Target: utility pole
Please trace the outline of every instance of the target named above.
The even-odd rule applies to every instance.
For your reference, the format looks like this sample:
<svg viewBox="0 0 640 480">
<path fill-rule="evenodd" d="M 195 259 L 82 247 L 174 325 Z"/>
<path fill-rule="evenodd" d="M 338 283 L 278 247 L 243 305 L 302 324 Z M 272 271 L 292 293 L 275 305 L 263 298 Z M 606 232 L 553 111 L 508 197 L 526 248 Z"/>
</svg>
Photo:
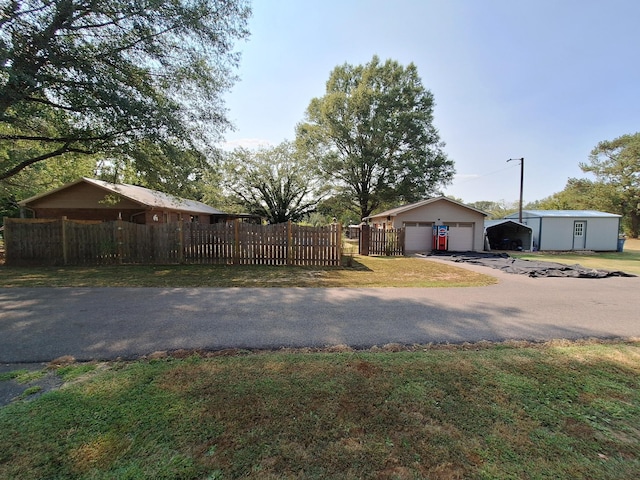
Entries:
<svg viewBox="0 0 640 480">
<path fill-rule="evenodd" d="M 519 223 L 523 222 L 522 210 L 523 206 L 523 190 L 524 168 L 524 157 L 520 158 L 510 159 L 506 162 L 515 161 L 520 161 L 520 189 L 519 210 Z"/>
</svg>

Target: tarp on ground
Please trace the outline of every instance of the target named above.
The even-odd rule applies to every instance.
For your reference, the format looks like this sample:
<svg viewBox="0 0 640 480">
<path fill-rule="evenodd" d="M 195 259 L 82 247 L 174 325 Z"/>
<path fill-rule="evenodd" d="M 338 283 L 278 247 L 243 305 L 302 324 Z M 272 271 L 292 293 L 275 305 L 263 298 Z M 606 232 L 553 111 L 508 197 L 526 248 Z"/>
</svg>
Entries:
<svg viewBox="0 0 640 480">
<path fill-rule="evenodd" d="M 635 275 L 619 271 L 597 270 L 584 267 L 578 264 L 570 265 L 552 262 L 519 259 L 512 257 L 505 253 L 484 253 L 474 252 L 456 253 L 433 251 L 430 255 L 455 262 L 465 262 L 493 268 L 509 273 L 527 275 L 531 277 L 561 277 L 584 278 L 603 278 L 615 276 L 626 277 L 634 277 Z"/>
</svg>

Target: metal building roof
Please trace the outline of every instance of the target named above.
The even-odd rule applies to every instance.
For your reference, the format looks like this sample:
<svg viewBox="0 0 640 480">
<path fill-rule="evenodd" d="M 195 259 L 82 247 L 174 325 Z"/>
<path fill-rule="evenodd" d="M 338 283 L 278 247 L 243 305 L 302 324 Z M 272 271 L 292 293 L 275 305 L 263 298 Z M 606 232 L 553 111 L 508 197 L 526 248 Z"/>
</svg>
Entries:
<svg viewBox="0 0 640 480">
<path fill-rule="evenodd" d="M 600 218 L 606 217 L 617 218 L 621 217 L 621 215 L 592 210 L 523 210 L 521 215 L 532 217 L 545 217 L 568 218 L 578 217 L 583 218 L 585 217 Z M 518 213 L 505 216 L 508 218 L 518 218 Z"/>
<path fill-rule="evenodd" d="M 517 225 L 518 226 L 522 227 L 529 230 L 533 229 L 529 226 L 525 224 L 512 219 L 510 219 L 504 218 L 506 219 L 485 220 L 484 225 L 485 229 L 493 227 L 499 225 L 508 223 Z"/>
</svg>

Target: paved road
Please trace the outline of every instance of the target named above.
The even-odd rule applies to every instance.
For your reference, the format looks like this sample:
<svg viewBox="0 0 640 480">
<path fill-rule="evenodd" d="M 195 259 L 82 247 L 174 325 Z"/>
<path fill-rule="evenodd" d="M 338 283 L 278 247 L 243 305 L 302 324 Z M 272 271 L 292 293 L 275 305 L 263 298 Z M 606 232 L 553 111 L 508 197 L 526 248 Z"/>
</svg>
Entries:
<svg viewBox="0 0 640 480">
<path fill-rule="evenodd" d="M 614 337 L 640 337 L 640 277 L 595 279 L 551 278 L 532 278 L 504 273 L 489 268 L 468 265 L 463 267 L 498 277 L 499 283 L 490 287 L 421 289 L 409 288 L 378 289 L 242 288 L 74 288 L 0 289 L 0 363 L 43 362 L 65 355 L 73 355 L 77 360 L 129 358 L 161 350 L 185 349 L 266 348 L 321 346 L 344 344 L 356 347 L 401 343 L 500 341 L 508 339 L 542 340 L 555 338 Z"/>
</svg>

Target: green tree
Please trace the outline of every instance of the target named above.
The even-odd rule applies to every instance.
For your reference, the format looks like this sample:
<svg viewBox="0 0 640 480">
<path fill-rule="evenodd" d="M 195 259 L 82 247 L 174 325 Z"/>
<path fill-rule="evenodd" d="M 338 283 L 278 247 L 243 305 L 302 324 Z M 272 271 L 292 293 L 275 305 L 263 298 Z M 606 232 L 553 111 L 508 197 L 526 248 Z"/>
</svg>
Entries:
<svg viewBox="0 0 640 480">
<path fill-rule="evenodd" d="M 640 236 L 640 132 L 633 134 L 627 134 L 610 141 L 602 141 L 590 152 L 589 163 L 581 163 L 580 167 L 585 172 L 592 173 L 596 179 L 595 183 L 599 188 L 598 193 L 607 195 L 607 200 L 614 208 L 614 212 L 623 215 L 626 228 L 631 236 L 636 237 Z"/>
<path fill-rule="evenodd" d="M 503 218 L 507 215 L 518 211 L 518 203 L 516 202 L 509 203 L 504 200 L 498 201 L 479 201 L 468 204 L 470 206 L 483 211 L 489 214 L 488 219 L 499 219 Z"/>
<path fill-rule="evenodd" d="M 344 195 L 333 195 L 325 197 L 319 202 L 316 208 L 317 212 L 325 217 L 329 221 L 333 221 L 334 217 L 339 223 L 346 226 L 352 224 L 359 224 L 361 221 L 359 214 L 361 213 L 354 206 L 350 198 Z"/>
<path fill-rule="evenodd" d="M 619 214 L 623 216 L 622 222 L 624 230 L 631 236 L 638 237 L 640 230 L 640 132 L 632 135 L 624 135 L 612 141 L 600 142 L 592 151 L 589 158 L 590 162 L 580 164 L 581 170 L 591 173 L 595 176 L 595 180 L 570 178 L 563 190 L 537 202 L 535 206 L 541 209 L 594 209 Z"/>
<path fill-rule="evenodd" d="M 346 64 L 337 67 L 331 72 L 324 97 L 312 99 L 306 111 L 305 121 L 297 126 L 297 144 L 314 156 L 322 173 L 333 186 L 337 195 L 347 194 L 362 219 L 383 205 L 416 201 L 435 192 L 437 188 L 451 182 L 454 172 L 453 162 L 443 152 L 444 145 L 433 123 L 434 98 L 431 92 L 425 89 L 413 63 L 405 67 L 390 59 L 382 63 L 376 55 L 368 64 L 356 66 Z"/>
<path fill-rule="evenodd" d="M 92 177 L 96 176 L 96 159 L 86 156 L 72 156 L 68 155 L 50 159 L 46 162 L 41 162 L 23 170 L 0 184 L 0 221 L 5 217 L 16 217 L 21 213 L 17 202 L 74 181 L 83 176 Z"/>
<path fill-rule="evenodd" d="M 588 179 L 569 178 L 563 190 L 543 199 L 529 204 L 528 208 L 548 210 L 587 210 L 591 209 L 607 211 L 613 211 L 615 208 L 611 201 L 610 190 L 603 185 Z"/>
<path fill-rule="evenodd" d="M 193 149 L 187 150 L 170 145 L 159 146 L 150 142 L 140 142 L 127 156 L 109 157 L 101 157 L 97 166 L 97 175 L 100 179 L 114 183 L 125 183 L 143 186 L 185 198 L 199 200 L 203 199 L 206 178 L 213 170 L 213 163 L 207 160 L 201 152 Z M 164 161 L 167 151 L 175 161 L 171 162 Z"/>
<path fill-rule="evenodd" d="M 322 187 L 317 178 L 313 164 L 309 158 L 300 154 L 290 142 L 284 142 L 277 146 L 261 149 L 256 151 L 240 148 L 233 151 L 224 162 L 225 186 L 238 203 L 251 213 L 263 216 L 271 223 L 281 223 L 289 220 L 298 221 L 314 210 L 315 206 L 321 197 Z"/>
<path fill-rule="evenodd" d="M 186 152 L 198 151 L 204 154 L 208 145 L 212 145 L 229 126 L 222 104 L 221 94 L 236 80 L 232 74 L 239 57 L 232 51 L 234 41 L 248 36 L 246 25 L 250 10 L 244 0 L 155 0 L 90 2 L 82 0 L 7 0 L 0 3 L 0 153 L 0 180 L 11 178 L 30 166 L 49 159 L 72 154 L 97 154 L 133 163 L 135 170 L 153 178 L 153 171 L 162 171 L 161 177 L 171 177 L 184 160 Z M 195 166 L 204 168 L 203 155 L 199 155 Z"/>
</svg>

